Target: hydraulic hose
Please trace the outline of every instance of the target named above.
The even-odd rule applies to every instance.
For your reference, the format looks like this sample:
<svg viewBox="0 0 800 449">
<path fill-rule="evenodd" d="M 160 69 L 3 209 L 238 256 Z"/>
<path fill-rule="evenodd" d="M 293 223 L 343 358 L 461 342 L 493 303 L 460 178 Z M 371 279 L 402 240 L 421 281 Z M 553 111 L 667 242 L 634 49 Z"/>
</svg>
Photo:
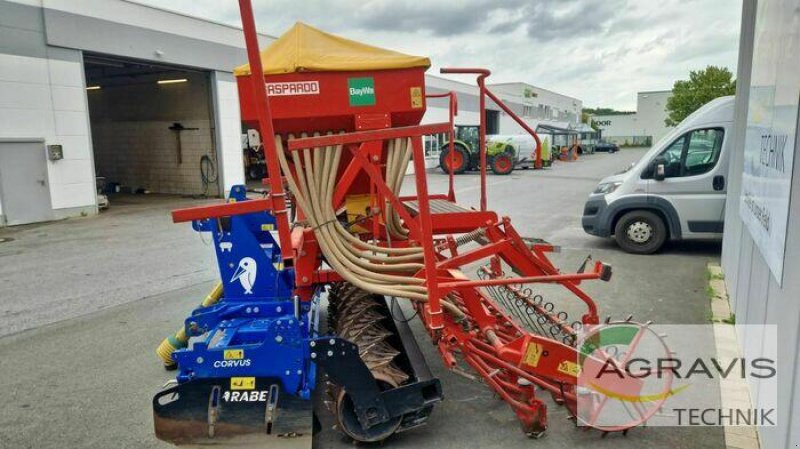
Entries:
<svg viewBox="0 0 800 449">
<path fill-rule="evenodd" d="M 172 353 L 178 349 L 182 349 L 187 347 L 189 339 L 185 332 L 185 328 L 182 327 L 172 335 L 164 339 L 155 351 L 159 357 L 163 361 L 165 368 L 170 369 L 175 368 L 175 363 L 171 357 Z M 218 282 L 211 291 L 200 304 L 201 307 L 207 307 L 216 304 L 222 296 L 223 292 L 222 282 Z"/>
</svg>

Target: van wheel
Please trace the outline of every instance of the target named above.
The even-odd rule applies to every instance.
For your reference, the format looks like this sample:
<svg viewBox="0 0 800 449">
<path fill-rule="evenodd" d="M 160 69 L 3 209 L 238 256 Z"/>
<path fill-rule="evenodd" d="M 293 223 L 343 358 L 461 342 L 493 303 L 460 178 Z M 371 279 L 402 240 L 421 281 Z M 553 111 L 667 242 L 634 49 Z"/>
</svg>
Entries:
<svg viewBox="0 0 800 449">
<path fill-rule="evenodd" d="M 659 250 L 666 240 L 667 234 L 667 229 L 662 219 L 656 214 L 652 212 L 643 210 L 636 210 L 624 214 L 618 221 L 615 227 L 615 238 L 619 246 L 627 252 L 637 254 L 651 254 Z"/>
</svg>

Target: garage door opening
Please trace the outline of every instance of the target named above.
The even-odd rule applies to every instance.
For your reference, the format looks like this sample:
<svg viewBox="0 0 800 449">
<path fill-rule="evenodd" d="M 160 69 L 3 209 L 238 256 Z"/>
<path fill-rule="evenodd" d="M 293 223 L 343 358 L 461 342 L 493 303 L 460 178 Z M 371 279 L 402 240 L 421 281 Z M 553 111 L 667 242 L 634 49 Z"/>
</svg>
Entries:
<svg viewBox="0 0 800 449">
<path fill-rule="evenodd" d="M 215 197 L 220 195 L 214 122 L 209 73 L 185 68 L 90 54 L 85 54 L 84 59 L 95 168 L 98 182 L 113 200 L 114 194 L 136 194 L 157 193 Z"/>
</svg>

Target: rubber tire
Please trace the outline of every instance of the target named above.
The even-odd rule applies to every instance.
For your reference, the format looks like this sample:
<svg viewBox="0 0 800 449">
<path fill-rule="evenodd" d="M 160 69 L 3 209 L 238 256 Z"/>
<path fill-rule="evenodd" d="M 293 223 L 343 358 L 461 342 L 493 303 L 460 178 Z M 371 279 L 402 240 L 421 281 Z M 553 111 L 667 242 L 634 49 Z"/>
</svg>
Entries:
<svg viewBox="0 0 800 449">
<path fill-rule="evenodd" d="M 349 437 L 355 442 L 366 443 L 374 443 L 382 441 L 396 433 L 403 421 L 403 416 L 399 416 L 390 419 L 387 422 L 376 425 L 369 429 L 364 429 L 361 425 L 356 416 L 352 401 L 345 390 L 341 390 L 340 397 L 336 399 L 337 419 L 337 426 L 339 430 Z M 379 387 L 383 391 L 397 387 L 377 379 Z"/>
<path fill-rule="evenodd" d="M 668 231 L 666 226 L 661 217 L 654 213 L 646 210 L 636 210 L 626 213 L 617 221 L 614 232 L 614 236 L 617 243 L 624 251 L 635 254 L 651 254 L 657 251 L 662 247 L 666 240 Z M 644 243 L 638 243 L 629 239 L 626 231 L 628 227 L 636 221 L 642 221 L 650 225 L 653 230 L 653 233 L 650 239 Z"/>
<path fill-rule="evenodd" d="M 461 155 L 462 161 L 461 165 L 454 170 L 454 174 L 460 174 L 466 171 L 470 164 L 470 155 L 468 151 L 463 146 L 458 144 L 454 144 L 454 150 Z M 449 174 L 449 171 L 446 165 L 446 158 L 449 153 L 449 145 L 445 145 L 441 148 L 440 155 L 440 167 L 444 173 Z"/>
<path fill-rule="evenodd" d="M 489 164 L 493 173 L 497 175 L 507 175 L 514 171 L 514 160 L 512 156 L 507 153 L 501 153 L 491 158 Z M 502 166 L 500 166 L 496 163 L 501 160 Z"/>
<path fill-rule="evenodd" d="M 258 181 L 262 180 L 266 175 L 266 171 L 265 166 L 258 164 L 260 165 L 252 165 L 248 167 L 247 172 L 247 176 L 249 180 Z"/>
</svg>

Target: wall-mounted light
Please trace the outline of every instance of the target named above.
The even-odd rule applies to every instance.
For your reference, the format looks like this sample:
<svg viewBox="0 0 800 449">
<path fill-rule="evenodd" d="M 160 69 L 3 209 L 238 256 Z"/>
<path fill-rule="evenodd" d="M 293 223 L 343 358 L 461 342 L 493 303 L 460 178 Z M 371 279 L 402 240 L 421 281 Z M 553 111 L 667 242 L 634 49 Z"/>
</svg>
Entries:
<svg viewBox="0 0 800 449">
<path fill-rule="evenodd" d="M 182 79 L 172 79 L 158 80 L 157 83 L 160 84 L 170 84 L 183 83 L 188 81 L 188 79 L 184 78 L 180 78 Z"/>
<path fill-rule="evenodd" d="M 87 86 L 86 88 L 87 92 L 89 90 L 100 90 L 101 88 L 102 87 L 98 85 L 94 85 L 92 86 Z"/>
</svg>

